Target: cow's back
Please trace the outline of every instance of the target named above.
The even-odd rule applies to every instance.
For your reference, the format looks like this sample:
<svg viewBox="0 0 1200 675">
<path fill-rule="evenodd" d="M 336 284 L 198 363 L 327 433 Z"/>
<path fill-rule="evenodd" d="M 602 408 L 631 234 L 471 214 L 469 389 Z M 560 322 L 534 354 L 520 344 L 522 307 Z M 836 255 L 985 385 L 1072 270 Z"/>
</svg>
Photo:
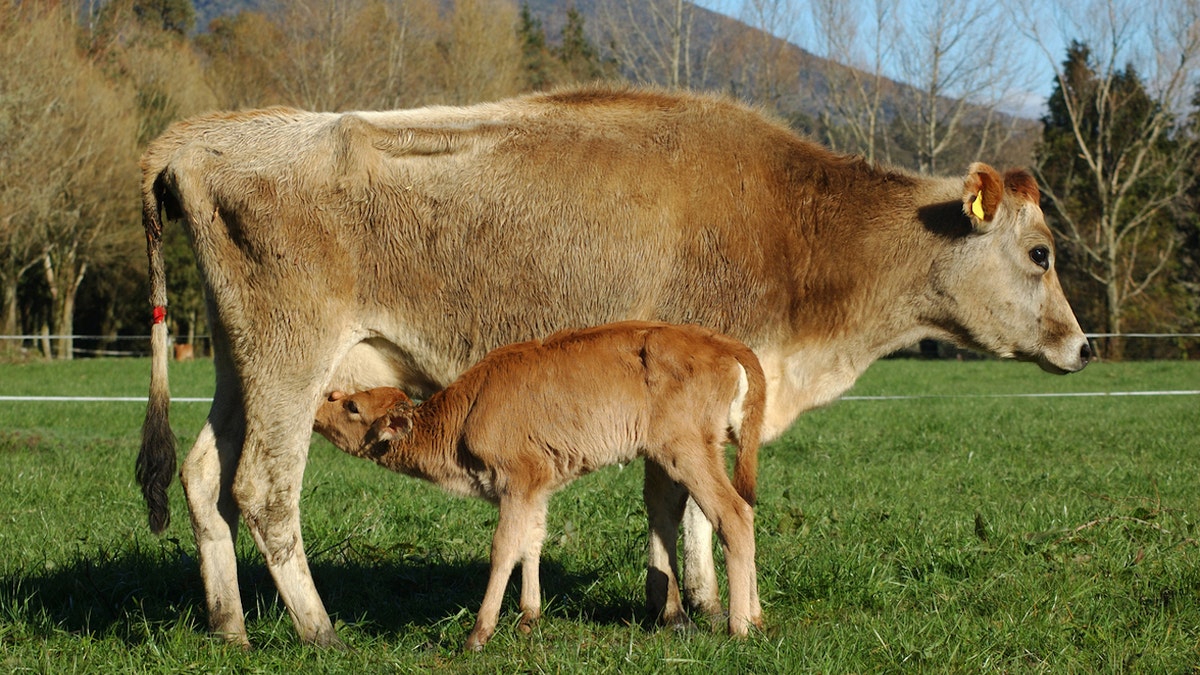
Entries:
<svg viewBox="0 0 1200 675">
<path fill-rule="evenodd" d="M 784 167 L 797 137 L 752 111 L 717 99 L 672 97 L 633 92 L 573 98 L 535 97 L 514 102 L 520 111 L 511 118 L 456 122 L 461 146 L 440 154 L 360 154 L 368 164 L 346 188 L 355 196 L 334 201 L 346 208 L 344 223 L 359 230 L 357 260 L 383 259 L 386 264 L 363 270 L 361 294 L 382 322 L 375 330 L 398 335 L 416 330 L 429 342 L 457 335 L 461 367 L 477 360 L 489 348 L 558 330 L 634 318 L 707 325 L 747 340 L 778 330 L 790 311 L 786 250 L 795 244 L 789 227 L 794 221 Z M 381 113 L 372 133 L 387 125 Z"/>
<path fill-rule="evenodd" d="M 722 98 L 629 90 L 597 89 L 526 97 L 480 106 L 334 115 L 275 110 L 203 118 L 178 125 L 147 152 L 148 176 L 158 161 L 189 216 L 198 259 L 232 335 L 255 335 L 283 323 L 301 322 L 313 330 L 351 332 L 397 348 L 387 359 L 407 361 L 402 376 L 418 387 L 444 385 L 494 347 L 559 330 L 633 318 L 708 325 L 754 346 L 779 340 L 793 330 L 797 268 L 828 281 L 819 256 L 807 252 L 818 232 L 799 237 L 796 220 L 817 209 L 815 193 L 856 177 L 844 159 L 806 141 L 756 111 Z M 361 385 L 401 384 L 383 379 Z"/>
</svg>

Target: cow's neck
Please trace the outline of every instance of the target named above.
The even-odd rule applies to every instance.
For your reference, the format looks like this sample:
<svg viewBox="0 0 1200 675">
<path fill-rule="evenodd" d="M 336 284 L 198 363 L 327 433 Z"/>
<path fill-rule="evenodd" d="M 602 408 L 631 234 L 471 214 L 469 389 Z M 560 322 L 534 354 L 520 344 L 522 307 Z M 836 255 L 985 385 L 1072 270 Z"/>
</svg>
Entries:
<svg viewBox="0 0 1200 675">
<path fill-rule="evenodd" d="M 799 279 L 792 315 L 794 342 L 758 350 L 768 380 L 768 407 L 764 429 L 767 439 L 782 433 L 800 413 L 832 402 L 846 392 L 874 361 L 925 338 L 940 336 L 938 329 L 928 322 L 927 280 L 937 249 L 948 241 L 934 236 L 918 218 L 918 211 L 933 204 L 953 204 L 959 197 L 962 181 L 930 179 L 919 181 L 917 188 L 898 191 L 892 202 L 906 201 L 888 220 L 865 213 L 861 222 L 840 234 L 829 250 L 809 257 L 812 267 L 798 272 L 812 274 Z M 839 197 L 884 205 L 890 200 L 886 186 L 863 186 L 862 194 Z M 821 280 L 822 284 L 806 283 L 807 279 Z"/>
</svg>

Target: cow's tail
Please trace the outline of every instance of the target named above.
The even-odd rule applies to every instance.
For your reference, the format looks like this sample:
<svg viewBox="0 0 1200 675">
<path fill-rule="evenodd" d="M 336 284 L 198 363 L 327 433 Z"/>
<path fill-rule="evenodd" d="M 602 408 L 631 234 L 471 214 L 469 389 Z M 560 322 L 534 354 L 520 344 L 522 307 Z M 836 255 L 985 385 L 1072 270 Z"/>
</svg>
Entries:
<svg viewBox="0 0 1200 675">
<path fill-rule="evenodd" d="M 756 502 L 758 463 L 758 452 L 761 441 L 765 407 L 766 384 L 764 374 L 759 360 L 747 346 L 738 343 L 734 355 L 745 373 L 747 380 L 747 389 L 743 401 L 740 427 L 735 430 L 735 439 L 738 447 L 734 466 L 733 485 L 735 489 L 749 505 L 754 506 Z"/>
<path fill-rule="evenodd" d="M 148 508 L 150 530 L 157 534 L 165 530 L 170 521 L 167 489 L 176 470 L 176 441 L 169 424 L 169 409 L 170 397 L 167 366 L 168 336 L 166 320 L 166 283 L 162 247 L 162 218 L 160 196 L 159 172 L 144 165 L 143 204 L 143 224 L 146 232 L 149 263 L 150 303 L 152 307 L 150 388 L 146 414 L 142 429 L 142 442 L 136 465 L 136 475 Z"/>
</svg>

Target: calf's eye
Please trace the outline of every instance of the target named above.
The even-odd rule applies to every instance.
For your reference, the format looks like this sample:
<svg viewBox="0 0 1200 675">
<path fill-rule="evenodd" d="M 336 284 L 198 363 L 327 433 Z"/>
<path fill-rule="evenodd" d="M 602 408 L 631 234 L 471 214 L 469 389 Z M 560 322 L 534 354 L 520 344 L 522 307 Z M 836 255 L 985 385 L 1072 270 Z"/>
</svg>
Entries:
<svg viewBox="0 0 1200 675">
<path fill-rule="evenodd" d="M 354 401 L 348 401 L 345 406 L 348 412 L 352 414 L 359 414 L 359 409 L 357 405 Z"/>
<path fill-rule="evenodd" d="M 1048 248 L 1044 246 L 1037 246 L 1029 251 L 1029 256 L 1032 261 L 1044 270 L 1048 270 L 1050 253 Z"/>
</svg>

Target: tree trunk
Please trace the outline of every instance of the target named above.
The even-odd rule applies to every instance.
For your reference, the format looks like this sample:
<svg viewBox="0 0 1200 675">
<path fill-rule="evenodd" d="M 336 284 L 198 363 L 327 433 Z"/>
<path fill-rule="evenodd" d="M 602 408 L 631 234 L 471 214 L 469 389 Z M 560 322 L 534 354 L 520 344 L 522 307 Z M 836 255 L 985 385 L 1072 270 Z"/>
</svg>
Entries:
<svg viewBox="0 0 1200 675">
<path fill-rule="evenodd" d="M 1110 361 L 1119 361 L 1123 359 L 1124 341 L 1120 334 L 1122 330 L 1122 306 L 1121 308 L 1119 281 L 1111 276 L 1106 285 L 1107 332 L 1111 335 L 1106 339 L 1106 348 L 1103 357 Z"/>
<path fill-rule="evenodd" d="M 50 298 L 50 309 L 48 319 L 43 325 L 43 350 L 46 357 L 50 359 L 55 358 L 55 352 L 52 348 L 52 342 L 49 336 L 60 334 L 55 322 L 58 314 L 59 289 L 56 280 L 57 276 L 51 254 L 47 251 L 42 255 L 43 272 Z"/>
<path fill-rule="evenodd" d="M 5 283 L 0 308 L 0 317 L 2 317 L 2 324 L 0 324 L 0 331 L 6 336 L 12 336 L 20 333 L 17 309 L 17 285 L 15 281 L 11 283 Z M 21 341 L 14 339 L 6 339 L 0 342 L 0 357 L 11 357 L 19 353 L 21 346 Z"/>
<path fill-rule="evenodd" d="M 45 359 L 51 359 L 52 355 L 50 335 L 50 328 L 47 322 L 43 321 L 41 327 L 41 350 Z"/>
<path fill-rule="evenodd" d="M 57 322 L 59 333 L 62 337 L 58 342 L 58 351 L 57 358 L 65 360 L 72 360 L 74 351 L 73 332 L 73 314 L 75 306 L 76 292 L 77 286 L 64 293 Z"/>
</svg>

